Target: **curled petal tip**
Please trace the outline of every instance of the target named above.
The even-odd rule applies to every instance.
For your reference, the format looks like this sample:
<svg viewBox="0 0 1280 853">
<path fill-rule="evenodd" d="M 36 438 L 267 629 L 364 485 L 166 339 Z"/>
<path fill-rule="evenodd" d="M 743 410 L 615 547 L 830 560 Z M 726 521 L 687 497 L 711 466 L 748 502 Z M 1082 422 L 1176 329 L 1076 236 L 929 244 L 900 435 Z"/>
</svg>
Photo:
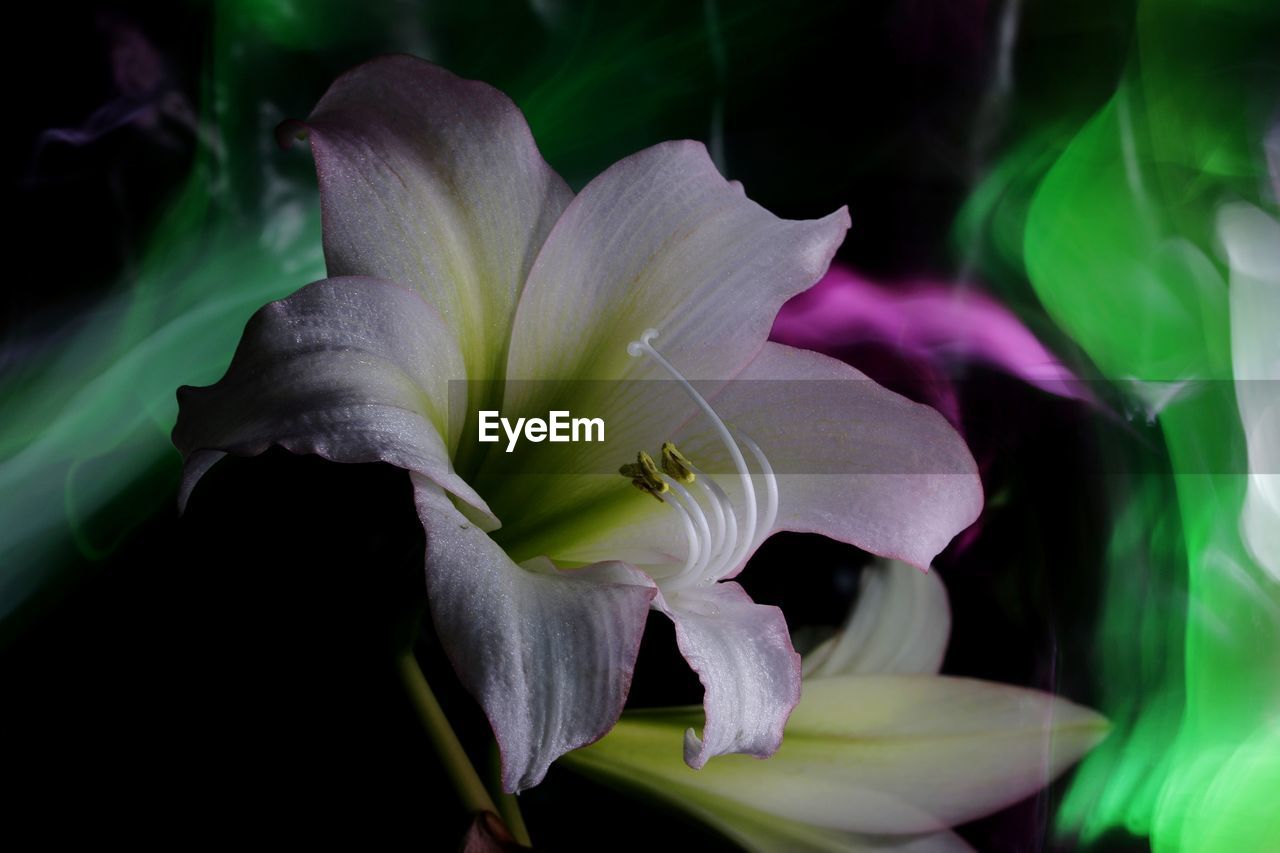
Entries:
<svg viewBox="0 0 1280 853">
<path fill-rule="evenodd" d="M 693 727 L 689 727 L 685 732 L 683 745 L 684 761 L 691 769 L 701 769 L 705 764 L 707 759 L 703 754 L 703 742 L 697 735 Z"/>
<path fill-rule="evenodd" d="M 684 759 L 689 768 L 700 769 L 713 757 L 736 752 L 762 758 L 772 755 L 781 745 L 785 724 L 800 698 L 801 662 L 791 645 L 783 614 L 777 607 L 755 604 L 737 583 L 719 583 L 699 593 L 700 602 L 681 600 L 665 601 L 660 608 L 674 621 L 679 649 L 704 685 L 705 724 L 700 738 L 691 727 L 684 736 Z"/>
</svg>

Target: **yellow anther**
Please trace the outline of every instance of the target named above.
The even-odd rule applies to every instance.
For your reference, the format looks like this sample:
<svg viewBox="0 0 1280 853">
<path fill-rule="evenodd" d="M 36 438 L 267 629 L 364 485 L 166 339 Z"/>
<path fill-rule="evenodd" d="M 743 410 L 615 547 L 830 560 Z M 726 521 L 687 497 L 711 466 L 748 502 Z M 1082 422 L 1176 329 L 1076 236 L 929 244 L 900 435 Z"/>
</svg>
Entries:
<svg viewBox="0 0 1280 853">
<path fill-rule="evenodd" d="M 662 470 L 674 479 L 684 484 L 690 484 L 694 482 L 695 476 L 690 462 L 676 447 L 673 443 L 668 441 L 663 443 L 661 450 L 662 462 Z"/>
<path fill-rule="evenodd" d="M 624 465 L 619 468 L 619 473 L 631 479 L 633 485 L 651 495 L 660 501 L 665 500 L 660 496 L 669 491 L 669 486 L 660 476 L 658 467 L 652 457 L 644 451 L 640 451 L 637 455 L 637 462 Z"/>
<path fill-rule="evenodd" d="M 637 463 L 643 472 L 642 475 L 646 481 L 652 484 L 662 483 L 658 466 L 653 458 L 646 452 L 642 450 L 637 453 Z"/>
<path fill-rule="evenodd" d="M 665 492 L 670 489 L 665 482 L 660 490 L 656 490 L 641 480 L 634 479 L 630 481 L 636 488 L 650 495 L 660 502 L 665 502 L 665 499 L 661 496 L 661 492 Z"/>
</svg>

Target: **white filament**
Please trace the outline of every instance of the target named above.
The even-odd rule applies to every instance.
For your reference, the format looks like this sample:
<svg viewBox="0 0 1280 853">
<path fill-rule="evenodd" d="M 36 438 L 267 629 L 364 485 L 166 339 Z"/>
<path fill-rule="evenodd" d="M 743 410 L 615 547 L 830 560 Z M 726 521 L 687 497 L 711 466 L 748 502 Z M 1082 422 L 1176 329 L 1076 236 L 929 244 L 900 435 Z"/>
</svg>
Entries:
<svg viewBox="0 0 1280 853">
<path fill-rule="evenodd" d="M 748 436 L 739 431 L 735 430 L 741 440 L 754 455 L 761 470 L 766 486 L 766 495 L 764 517 L 756 532 L 757 538 L 753 538 L 751 549 L 758 547 L 771 530 L 776 519 L 778 508 L 778 489 L 776 477 L 769 462 L 758 444 Z"/>
<path fill-rule="evenodd" d="M 685 563 L 679 574 L 682 576 L 693 571 L 699 560 L 701 549 L 701 542 L 696 532 L 688 510 L 678 503 L 664 501 L 675 510 L 680 517 L 683 524 L 687 545 L 687 554 Z"/>
<path fill-rule="evenodd" d="M 700 536 L 696 558 L 687 560 L 681 575 L 701 575 L 714 555 L 712 543 L 713 538 L 704 511 L 691 494 L 678 482 L 671 478 L 663 476 L 672 491 L 687 512 Z"/>
<path fill-rule="evenodd" d="M 700 493 L 710 507 L 715 522 L 708 520 L 707 513 L 694 495 L 669 476 L 661 475 L 678 498 L 672 505 L 681 515 L 686 527 L 686 537 L 698 534 L 699 542 L 692 542 L 684 566 L 663 584 L 673 589 L 725 577 L 746 559 L 771 531 L 778 511 L 778 491 L 776 477 L 762 450 L 753 440 L 739 432 L 739 439 L 755 459 L 765 486 L 764 507 L 761 514 L 755 483 L 739 442 L 708 402 L 676 368 L 652 346 L 651 341 L 659 332 L 649 328 L 639 339 L 628 344 L 627 351 L 633 357 L 648 356 L 676 380 L 692 400 L 708 417 L 732 460 L 741 483 L 744 502 L 744 524 L 740 532 L 732 503 L 723 489 L 702 471 L 691 466 Z"/>
<path fill-rule="evenodd" d="M 706 498 L 714 512 L 715 520 L 711 549 L 711 555 L 719 555 L 726 542 L 726 517 L 727 497 L 723 502 L 708 484 L 709 480 L 703 473 L 690 466 L 695 476 L 695 484 Z M 733 519 L 732 509 L 728 506 L 728 517 L 734 528 L 736 537 L 736 519 Z"/>
</svg>

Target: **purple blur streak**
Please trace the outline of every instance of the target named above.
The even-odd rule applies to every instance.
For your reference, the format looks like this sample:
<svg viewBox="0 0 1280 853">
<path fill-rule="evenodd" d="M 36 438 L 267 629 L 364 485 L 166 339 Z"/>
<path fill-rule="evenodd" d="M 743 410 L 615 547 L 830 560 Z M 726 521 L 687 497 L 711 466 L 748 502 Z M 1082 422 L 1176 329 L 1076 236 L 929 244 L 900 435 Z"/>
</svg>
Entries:
<svg viewBox="0 0 1280 853">
<path fill-rule="evenodd" d="M 954 390 L 947 378 L 947 367 L 973 362 L 997 368 L 1053 395 L 1084 401 L 1092 399 L 1071 371 L 1046 349 L 1012 312 L 990 297 L 978 291 L 935 282 L 918 282 L 892 288 L 873 283 L 846 267 L 835 264 L 816 286 L 787 302 L 773 324 L 772 340 L 841 357 L 853 346 L 878 345 L 891 349 L 913 374 L 929 379 L 931 402 L 958 427 L 959 413 Z"/>
</svg>

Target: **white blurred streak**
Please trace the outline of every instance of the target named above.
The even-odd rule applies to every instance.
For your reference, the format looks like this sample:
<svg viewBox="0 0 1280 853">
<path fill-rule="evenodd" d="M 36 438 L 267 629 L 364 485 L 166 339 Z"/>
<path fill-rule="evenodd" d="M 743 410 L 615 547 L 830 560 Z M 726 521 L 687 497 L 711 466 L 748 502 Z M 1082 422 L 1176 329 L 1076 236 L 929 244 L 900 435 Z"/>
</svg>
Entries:
<svg viewBox="0 0 1280 853">
<path fill-rule="evenodd" d="M 1244 202 L 1222 206 L 1218 213 L 1218 233 L 1230 270 L 1229 290 L 1233 373 L 1236 381 L 1237 401 L 1246 439 L 1250 473 L 1240 522 L 1242 535 L 1251 555 L 1275 580 L 1280 581 L 1280 472 L 1280 422 L 1280 223 L 1259 208 Z"/>
<path fill-rule="evenodd" d="M 1014 88 L 1013 68 L 1021 11 L 1021 0 L 1006 0 L 1001 9 L 997 33 L 997 49 L 989 80 L 977 109 L 968 151 L 968 174 L 971 187 L 976 187 L 984 177 L 990 155 L 1007 124 L 1008 107 Z M 975 240 L 965 249 L 955 280 L 962 285 L 971 280 L 978 260 L 979 241 Z"/>
<path fill-rule="evenodd" d="M 863 571 L 859 594 L 848 620 L 839 633 L 814 649 L 804 659 L 804 675 L 806 679 L 859 674 L 936 674 L 941 666 L 950 634 L 951 614 L 946 591 L 936 572 L 923 572 L 901 561 L 879 560 Z"/>
</svg>

